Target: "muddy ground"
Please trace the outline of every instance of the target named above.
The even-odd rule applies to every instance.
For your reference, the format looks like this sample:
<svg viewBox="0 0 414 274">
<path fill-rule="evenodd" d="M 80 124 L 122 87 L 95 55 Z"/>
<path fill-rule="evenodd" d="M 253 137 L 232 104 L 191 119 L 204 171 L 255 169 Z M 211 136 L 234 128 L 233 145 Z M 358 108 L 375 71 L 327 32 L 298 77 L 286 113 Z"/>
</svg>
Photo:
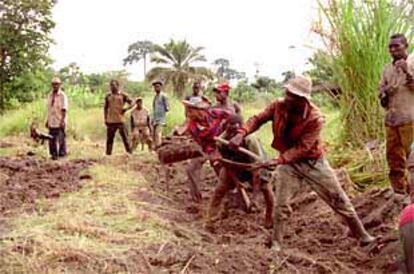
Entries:
<svg viewBox="0 0 414 274">
<path fill-rule="evenodd" d="M 154 211 L 168 222 L 168 227 L 176 236 L 177 240 L 128 252 L 129 268 L 134 273 L 389 273 L 395 270 L 398 251 L 398 238 L 396 228 L 396 222 L 402 206 L 395 203 L 390 189 L 372 189 L 362 194 L 353 195 L 353 202 L 366 227 L 378 239 L 378 243 L 365 247 L 360 247 L 357 241 L 348 236 L 348 229 L 337 217 L 314 193 L 306 191 L 294 200 L 292 206 L 294 211 L 286 233 L 284 250 L 276 255 L 264 245 L 271 232 L 263 228 L 264 214 L 263 200 L 260 194 L 256 197 L 257 211 L 247 214 L 229 199 L 228 208 L 217 223 L 214 232 L 208 231 L 203 227 L 205 212 L 212 192 L 216 183 L 216 179 L 211 169 L 205 163 L 200 184 L 203 196 L 202 204 L 195 204 L 189 201 L 189 196 L 185 168 L 188 163 L 184 162 L 170 167 L 168 178 L 164 168 L 143 157 L 141 161 L 133 161 L 127 165 L 138 171 L 151 183 L 150 187 L 140 188 L 133 199 L 150 203 L 148 210 Z M 80 172 L 92 162 L 81 160 L 54 162 L 38 160 L 33 157 L 18 158 L 0 157 L 0 215 L 12 214 L 13 210 L 23 207 L 28 210 L 36 210 L 36 198 L 43 197 L 56 198 L 63 192 L 79 190 L 88 178 Z M 354 193 L 351 182 L 340 172 L 344 186 L 350 194 Z M 123 265 L 114 260 L 117 271 L 126 271 Z"/>
<path fill-rule="evenodd" d="M 352 184 L 342 170 L 338 173 L 345 188 L 350 194 L 357 211 L 370 233 L 378 238 L 377 243 L 361 248 L 357 241 L 349 237 L 347 228 L 324 202 L 319 199 L 313 192 L 307 191 L 295 198 L 292 205 L 294 212 L 288 226 L 284 251 L 276 255 L 264 245 L 271 232 L 263 228 L 264 214 L 263 202 L 259 194 L 256 202 L 260 211 L 248 214 L 242 210 L 229 204 L 230 209 L 226 210 L 217 224 L 212 234 L 203 227 L 203 220 L 210 196 L 216 182 L 215 177 L 209 168 L 204 167 L 203 179 L 200 185 L 203 192 L 203 200 L 201 206 L 190 202 L 185 173 L 186 163 L 175 165 L 168 181 L 169 192 L 165 182 L 162 168 L 143 163 L 136 166 L 146 176 L 148 181 L 153 182 L 152 189 L 155 193 L 163 189 L 165 199 L 145 189 L 137 192 L 137 199 L 143 200 L 170 208 L 170 212 L 161 211 L 158 213 L 170 221 L 172 231 L 182 240 L 177 243 L 168 243 L 147 249 L 143 260 L 153 271 L 163 273 L 179 273 L 185 270 L 190 273 L 389 273 L 397 270 L 398 242 L 396 223 L 402 206 L 393 201 L 391 189 L 372 189 L 362 194 L 353 195 Z"/>
<path fill-rule="evenodd" d="M 79 190 L 81 188 L 88 176 L 82 176 L 81 171 L 88 167 L 93 162 L 84 160 L 62 161 L 50 162 L 37 159 L 34 157 L 19 158 L 5 157 L 0 157 L 0 215 L 7 215 L 22 207 L 26 210 L 35 210 L 36 200 L 43 197 L 48 198 L 58 198 L 62 192 L 67 192 Z"/>
</svg>

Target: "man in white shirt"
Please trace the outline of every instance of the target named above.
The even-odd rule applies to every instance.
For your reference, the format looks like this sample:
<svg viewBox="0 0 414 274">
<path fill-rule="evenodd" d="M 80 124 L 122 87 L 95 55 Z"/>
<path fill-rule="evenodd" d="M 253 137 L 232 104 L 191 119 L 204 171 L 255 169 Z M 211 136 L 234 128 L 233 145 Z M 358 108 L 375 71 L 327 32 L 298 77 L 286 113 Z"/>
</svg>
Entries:
<svg viewBox="0 0 414 274">
<path fill-rule="evenodd" d="M 46 126 L 49 130 L 49 134 L 53 137 L 49 142 L 49 152 L 51 156 L 52 160 L 56 160 L 60 157 L 65 157 L 67 153 L 66 148 L 66 136 L 65 131 L 67 124 L 67 116 L 68 102 L 67 97 L 60 88 L 61 88 L 61 82 L 59 78 L 54 78 L 52 81 L 52 92 L 49 94 L 47 104 L 47 119 Z"/>
</svg>

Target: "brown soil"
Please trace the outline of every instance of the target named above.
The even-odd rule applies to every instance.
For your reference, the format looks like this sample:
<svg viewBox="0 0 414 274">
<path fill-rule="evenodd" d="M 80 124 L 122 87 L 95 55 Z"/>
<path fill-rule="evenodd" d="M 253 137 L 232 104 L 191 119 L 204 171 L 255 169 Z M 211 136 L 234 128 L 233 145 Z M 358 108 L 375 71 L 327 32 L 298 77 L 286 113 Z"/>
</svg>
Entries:
<svg viewBox="0 0 414 274">
<path fill-rule="evenodd" d="M 256 196 L 258 211 L 248 214 L 231 204 L 216 225 L 214 233 L 207 231 L 203 226 L 203 220 L 210 196 L 216 182 L 214 174 L 205 164 L 203 179 L 200 185 L 203 195 L 203 200 L 201 206 L 190 202 L 185 172 L 186 163 L 176 164 L 168 176 L 168 185 L 170 190 L 166 192 L 165 174 L 159 166 L 143 163 L 136 166 L 150 182 L 154 182 L 151 189 L 141 189 L 137 194 L 137 199 L 154 204 L 162 205 L 159 214 L 169 221 L 171 230 L 180 240 L 146 248 L 144 258 L 156 273 L 180 273 L 184 269 L 189 273 L 342 273 L 389 273 L 397 268 L 398 240 L 396 226 L 396 220 L 402 207 L 395 203 L 390 189 L 373 189 L 355 196 L 352 200 L 358 213 L 371 234 L 378 237 L 378 241 L 370 246 L 360 247 L 357 241 L 348 235 L 348 229 L 322 200 L 309 191 L 296 198 L 293 202 L 294 213 L 288 225 L 288 232 L 284 240 L 284 250 L 276 254 L 266 247 L 265 243 L 271 232 L 263 227 L 264 215 L 263 201 L 261 195 Z M 347 191 L 353 192 L 349 179 L 341 170 L 339 174 Z M 170 208 L 166 213 L 165 208 Z M 160 190 L 164 190 L 160 195 Z"/>
<path fill-rule="evenodd" d="M 11 213 L 15 210 L 22 207 L 28 210 L 34 210 L 36 199 L 43 197 L 50 198 L 59 197 L 60 193 L 65 192 L 75 191 L 82 187 L 83 183 L 83 179 L 87 179 L 87 176 L 81 176 L 79 172 L 91 164 L 91 161 L 79 160 L 56 162 L 50 162 L 39 160 L 32 158 L 21 159 L 8 157 L 0 157 L 0 214 L 3 215 Z"/>
</svg>

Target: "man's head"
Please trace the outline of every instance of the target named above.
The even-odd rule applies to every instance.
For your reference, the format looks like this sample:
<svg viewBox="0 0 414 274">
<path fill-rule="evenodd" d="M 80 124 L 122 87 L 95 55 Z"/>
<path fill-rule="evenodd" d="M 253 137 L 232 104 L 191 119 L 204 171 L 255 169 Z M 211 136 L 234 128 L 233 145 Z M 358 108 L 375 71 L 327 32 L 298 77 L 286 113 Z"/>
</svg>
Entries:
<svg viewBox="0 0 414 274">
<path fill-rule="evenodd" d="M 204 122 L 207 116 L 207 111 L 210 107 L 210 105 L 208 102 L 202 101 L 195 103 L 185 100 L 183 102 L 186 108 L 186 114 L 188 119 L 198 122 Z"/>
<path fill-rule="evenodd" d="M 112 93 L 117 93 L 119 90 L 119 81 L 115 79 L 112 79 L 110 82 L 110 89 Z"/>
<path fill-rule="evenodd" d="M 221 83 L 219 84 L 213 88 L 217 102 L 224 103 L 227 99 L 231 88 L 228 83 Z"/>
<path fill-rule="evenodd" d="M 163 84 L 164 83 L 160 80 L 156 80 L 152 82 L 152 87 L 153 85 L 154 90 L 157 94 L 161 92 Z"/>
<path fill-rule="evenodd" d="M 395 34 L 390 37 L 389 48 L 389 52 L 395 62 L 396 61 L 402 59 L 406 59 L 408 54 L 408 43 L 406 37 L 402 34 Z"/>
<path fill-rule="evenodd" d="M 229 136 L 231 137 L 237 134 L 243 123 L 243 119 L 241 115 L 235 114 L 234 114 L 229 117 L 226 131 Z"/>
<path fill-rule="evenodd" d="M 56 78 L 53 78 L 51 83 L 53 92 L 58 92 L 61 86 L 61 81 L 58 77 L 54 77 Z"/>
<path fill-rule="evenodd" d="M 136 105 L 137 109 L 142 109 L 142 98 L 140 97 L 139 96 L 136 100 Z"/>
<path fill-rule="evenodd" d="M 287 84 L 284 86 L 285 90 L 285 102 L 289 112 L 298 114 L 304 111 L 307 104 L 308 104 L 311 96 L 312 84 L 312 80 L 304 76 L 299 75 L 289 80 Z"/>
<path fill-rule="evenodd" d="M 200 81 L 195 81 L 192 86 L 193 94 L 194 96 L 198 96 L 200 93 L 201 92 L 202 86 Z"/>
</svg>

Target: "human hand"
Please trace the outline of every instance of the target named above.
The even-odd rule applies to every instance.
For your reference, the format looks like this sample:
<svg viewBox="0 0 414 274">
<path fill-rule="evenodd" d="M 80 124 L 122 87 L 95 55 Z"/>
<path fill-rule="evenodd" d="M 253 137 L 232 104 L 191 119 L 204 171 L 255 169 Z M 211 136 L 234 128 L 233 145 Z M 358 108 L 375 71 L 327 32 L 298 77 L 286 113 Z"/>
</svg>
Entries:
<svg viewBox="0 0 414 274">
<path fill-rule="evenodd" d="M 66 126 L 66 124 L 64 120 L 63 119 L 60 123 L 60 127 L 63 128 L 67 127 Z"/>
<path fill-rule="evenodd" d="M 236 149 L 242 144 L 244 137 L 245 136 L 241 133 L 239 133 L 234 136 L 234 137 L 230 139 L 229 144 L 230 147 Z"/>
<path fill-rule="evenodd" d="M 397 61 L 396 61 L 394 65 L 395 65 L 395 67 L 399 68 L 405 73 L 409 72 L 408 71 L 408 65 L 406 61 L 407 60 L 401 59 Z"/>
</svg>

